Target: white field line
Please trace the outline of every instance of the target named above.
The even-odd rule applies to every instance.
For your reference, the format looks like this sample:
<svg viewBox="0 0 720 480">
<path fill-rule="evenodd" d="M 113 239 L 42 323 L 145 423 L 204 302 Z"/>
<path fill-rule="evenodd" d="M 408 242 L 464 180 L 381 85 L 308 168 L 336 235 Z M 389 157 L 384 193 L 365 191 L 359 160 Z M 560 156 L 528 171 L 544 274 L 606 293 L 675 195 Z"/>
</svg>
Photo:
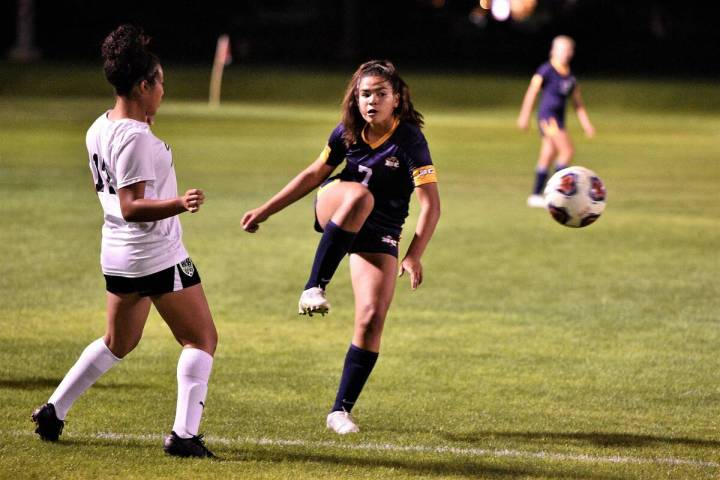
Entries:
<svg viewBox="0 0 720 480">
<path fill-rule="evenodd" d="M 332 448 L 361 451 L 410 452 L 416 453 L 447 454 L 468 457 L 475 457 L 532 459 L 607 464 L 646 464 L 720 468 L 720 462 L 671 457 L 598 456 L 587 454 L 557 453 L 542 451 L 533 451 L 506 449 L 465 448 L 445 446 L 403 445 L 372 443 L 361 443 L 355 444 L 333 441 L 321 441 L 241 437 L 230 438 L 207 436 L 208 445 L 217 444 L 232 446 L 251 445 L 283 447 L 320 448 Z M 64 434 L 65 437 L 83 439 L 101 439 L 115 441 L 136 441 L 158 443 L 162 442 L 163 436 L 156 434 L 131 434 L 105 432 L 92 435 Z M 16 436 L 35 436 L 30 432 L 14 432 Z"/>
</svg>

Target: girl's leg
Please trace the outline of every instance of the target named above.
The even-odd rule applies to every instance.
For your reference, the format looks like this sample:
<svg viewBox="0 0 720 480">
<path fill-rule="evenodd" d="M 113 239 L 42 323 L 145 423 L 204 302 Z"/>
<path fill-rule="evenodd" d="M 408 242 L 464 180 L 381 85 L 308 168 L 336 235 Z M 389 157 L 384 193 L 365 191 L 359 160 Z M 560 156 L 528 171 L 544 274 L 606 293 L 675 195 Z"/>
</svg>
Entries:
<svg viewBox="0 0 720 480">
<path fill-rule="evenodd" d="M 353 339 L 346 356 L 341 379 L 335 402 L 327 421 L 328 427 L 341 434 L 360 431 L 349 414 L 358 398 L 377 360 L 386 315 L 392 300 L 396 281 L 397 259 L 391 255 L 374 253 L 359 253 L 352 255 L 350 260 L 352 283 L 355 296 L 355 325 Z"/>
<path fill-rule="evenodd" d="M 217 344 L 217 333 L 201 283 L 181 290 L 153 297 L 153 301 L 158 311 L 170 328 L 177 340 L 183 347 L 178 363 L 177 370 L 178 392 L 176 414 L 173 430 L 177 439 L 196 439 L 198 432 L 207 393 L 207 386 L 212 367 L 213 357 Z M 184 450 L 177 452 L 171 449 L 187 446 L 173 444 L 169 446 L 166 440 L 166 452 L 174 454 L 183 455 Z M 197 453 L 187 453 L 193 456 L 212 456 L 201 444 Z M 196 447 L 189 444 L 188 447 Z"/>
<path fill-rule="evenodd" d="M 310 275 L 299 303 L 299 313 L 306 314 L 319 313 L 323 314 L 330 310 L 323 291 L 332 278 L 339 264 L 351 247 L 356 235 L 374 207 L 374 198 L 368 189 L 359 183 L 337 181 L 328 185 L 318 196 L 316 207 L 316 215 L 319 223 L 324 230 L 316 251 Z"/>
<path fill-rule="evenodd" d="M 566 130 L 559 130 L 552 138 L 553 143 L 558 152 L 555 170 L 557 171 L 569 166 L 574 155 L 574 148 L 570 138 Z"/>
<path fill-rule="evenodd" d="M 316 252 L 311 274 L 304 289 L 316 287 L 324 289 L 331 279 L 340 262 L 349 250 L 355 237 L 373 208 L 374 200 L 368 189 L 359 183 L 338 181 L 328 186 L 318 197 L 316 205 L 316 213 L 318 221 L 324 231 Z"/>
<path fill-rule="evenodd" d="M 532 194 L 535 195 L 541 195 L 548 175 L 548 170 L 550 165 L 556 156 L 558 151 L 553 142 L 552 138 L 546 134 L 542 139 L 541 147 L 535 173 L 535 181 Z"/>
<path fill-rule="evenodd" d="M 41 407 L 33 413 L 33 419 L 38 425 L 37 433 L 45 440 L 56 440 L 62 430 L 62 421 L 77 398 L 100 378 L 99 377 L 117 363 L 135 347 L 141 338 L 151 303 L 149 299 L 135 294 L 116 294 L 107 292 L 107 327 L 105 336 L 96 340 L 86 347 L 74 365 L 69 371 L 49 399 L 47 404 Z"/>
<path fill-rule="evenodd" d="M 87 346 L 74 365 L 68 372 L 48 401 L 54 405 L 58 419 L 63 420 L 75 400 L 108 370 L 134 349 L 142 336 L 143 329 L 148 316 L 151 301 L 136 294 L 116 294 L 107 292 L 107 325 L 105 337 L 96 340 Z"/>
</svg>

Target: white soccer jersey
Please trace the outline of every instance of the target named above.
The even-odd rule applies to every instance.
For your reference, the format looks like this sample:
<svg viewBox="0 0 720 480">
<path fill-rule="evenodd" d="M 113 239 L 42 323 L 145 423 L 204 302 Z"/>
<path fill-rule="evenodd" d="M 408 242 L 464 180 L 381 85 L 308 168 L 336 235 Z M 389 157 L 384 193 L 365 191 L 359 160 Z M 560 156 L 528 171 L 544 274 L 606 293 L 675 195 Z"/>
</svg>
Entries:
<svg viewBox="0 0 720 480">
<path fill-rule="evenodd" d="M 175 265 L 189 256 L 182 242 L 182 229 L 177 216 L 153 222 L 128 222 L 122 217 L 117 189 L 142 181 L 146 182 L 144 197 L 148 199 L 168 199 L 177 197 L 177 184 L 170 147 L 153 135 L 147 123 L 126 119 L 111 121 L 107 111 L 97 119 L 87 132 L 86 142 L 90 160 L 90 165 L 98 196 L 104 212 L 104 224 L 102 230 L 101 265 L 104 274 L 134 278 L 148 275 Z"/>
</svg>

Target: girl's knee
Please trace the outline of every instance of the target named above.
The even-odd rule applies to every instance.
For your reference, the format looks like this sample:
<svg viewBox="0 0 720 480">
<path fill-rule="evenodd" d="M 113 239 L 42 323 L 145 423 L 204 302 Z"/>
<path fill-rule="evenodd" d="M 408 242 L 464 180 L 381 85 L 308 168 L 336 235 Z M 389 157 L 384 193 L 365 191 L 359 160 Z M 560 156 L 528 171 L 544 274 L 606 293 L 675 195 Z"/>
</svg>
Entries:
<svg viewBox="0 0 720 480">
<path fill-rule="evenodd" d="M 351 204 L 353 208 L 370 211 L 374 206 L 374 198 L 371 192 L 365 187 L 359 184 L 353 183 L 351 187 L 345 192 L 345 202 Z"/>
<path fill-rule="evenodd" d="M 104 337 L 105 344 L 115 357 L 122 359 L 130 353 L 139 343 L 141 337 L 133 338 L 120 338 L 107 334 Z"/>
<path fill-rule="evenodd" d="M 382 309 L 375 305 L 370 305 L 360 308 L 356 320 L 356 333 L 362 337 L 368 339 L 372 339 L 380 336 L 384 325 L 386 309 Z"/>
</svg>

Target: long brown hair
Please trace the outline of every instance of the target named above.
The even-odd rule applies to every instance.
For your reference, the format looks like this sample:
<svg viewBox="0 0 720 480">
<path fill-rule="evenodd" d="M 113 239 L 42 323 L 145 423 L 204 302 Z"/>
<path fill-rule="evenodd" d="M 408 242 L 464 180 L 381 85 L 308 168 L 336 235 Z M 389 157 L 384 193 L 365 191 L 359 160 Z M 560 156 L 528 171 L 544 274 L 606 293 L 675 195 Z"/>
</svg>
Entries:
<svg viewBox="0 0 720 480">
<path fill-rule="evenodd" d="M 415 109 L 411 100 L 409 88 L 399 75 L 393 63 L 387 60 L 371 60 L 359 66 L 348 84 L 342 104 L 342 123 L 344 127 L 343 140 L 348 147 L 357 142 L 366 123 L 360 112 L 358 104 L 358 88 L 361 79 L 368 76 L 375 76 L 383 78 L 390 83 L 394 94 L 399 94 L 399 104 L 393 114 L 402 121 L 415 125 L 421 128 L 424 124 L 423 115 Z"/>
</svg>

